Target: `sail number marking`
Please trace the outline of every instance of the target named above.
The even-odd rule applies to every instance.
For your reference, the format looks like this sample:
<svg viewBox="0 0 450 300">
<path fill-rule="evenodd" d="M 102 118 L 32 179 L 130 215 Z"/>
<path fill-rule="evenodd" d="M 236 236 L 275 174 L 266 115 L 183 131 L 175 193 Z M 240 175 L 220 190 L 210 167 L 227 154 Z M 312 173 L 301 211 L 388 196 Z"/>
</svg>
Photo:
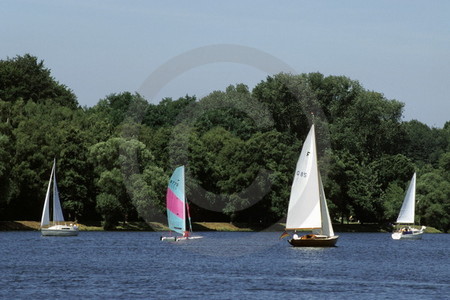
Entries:
<svg viewBox="0 0 450 300">
<path fill-rule="evenodd" d="M 303 177 L 306 178 L 307 176 L 307 172 L 299 171 L 297 171 L 297 176 Z"/>
</svg>

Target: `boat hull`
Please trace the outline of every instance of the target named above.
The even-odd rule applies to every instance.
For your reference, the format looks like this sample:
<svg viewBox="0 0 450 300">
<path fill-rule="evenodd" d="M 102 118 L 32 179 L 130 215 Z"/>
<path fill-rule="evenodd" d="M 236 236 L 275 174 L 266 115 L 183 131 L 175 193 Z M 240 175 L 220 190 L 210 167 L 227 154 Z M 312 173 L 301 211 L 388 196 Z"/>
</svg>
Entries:
<svg viewBox="0 0 450 300">
<path fill-rule="evenodd" d="M 176 236 L 163 237 L 163 236 L 159 239 L 162 241 L 174 242 L 188 240 L 199 239 L 203 238 L 202 236 L 198 236 L 182 237 L 183 236 L 175 237 Z"/>
<path fill-rule="evenodd" d="M 333 236 L 329 237 L 325 236 L 305 235 L 300 238 L 296 239 L 291 239 L 287 241 L 293 246 L 296 247 L 335 247 L 336 244 L 338 239 L 338 236 Z"/>
<path fill-rule="evenodd" d="M 41 228 L 41 232 L 42 236 L 77 236 L 79 232 L 78 227 L 74 226 L 60 225 L 56 225 L 46 228 Z"/>
<path fill-rule="evenodd" d="M 393 232 L 391 236 L 393 240 L 417 240 L 421 239 L 423 234 L 426 227 L 424 226 L 423 225 L 421 229 L 412 228 L 408 227 L 408 229 L 403 229 Z"/>
<path fill-rule="evenodd" d="M 401 240 L 399 239 L 406 240 L 418 240 L 422 238 L 423 232 L 415 232 L 407 234 L 405 234 L 401 232 L 396 232 L 392 233 L 392 239 L 397 240 Z"/>
</svg>

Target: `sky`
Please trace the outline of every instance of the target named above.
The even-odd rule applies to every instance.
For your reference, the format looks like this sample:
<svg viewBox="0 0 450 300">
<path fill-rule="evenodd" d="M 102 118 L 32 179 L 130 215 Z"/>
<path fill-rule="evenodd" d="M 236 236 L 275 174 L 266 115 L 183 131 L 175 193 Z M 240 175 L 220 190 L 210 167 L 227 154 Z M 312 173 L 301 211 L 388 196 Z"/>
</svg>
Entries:
<svg viewBox="0 0 450 300">
<path fill-rule="evenodd" d="M 269 76 L 280 72 L 301 73 L 319 72 L 325 75 L 345 76 L 358 81 L 366 89 L 381 93 L 389 100 L 394 99 L 405 103 L 403 121 L 415 119 L 432 127 L 441 128 L 450 117 L 450 0 L 383 0 L 363 1 L 359 0 L 271 1 L 262 0 L 230 1 L 77 0 L 1 0 L 0 5 L 0 60 L 28 53 L 43 61 L 55 79 L 72 90 L 82 106 L 91 107 L 112 93 L 138 92 L 151 103 L 157 103 L 164 97 L 178 98 L 188 94 L 201 98 L 216 90 L 224 90 L 230 84 L 244 83 L 251 89 Z"/>
</svg>

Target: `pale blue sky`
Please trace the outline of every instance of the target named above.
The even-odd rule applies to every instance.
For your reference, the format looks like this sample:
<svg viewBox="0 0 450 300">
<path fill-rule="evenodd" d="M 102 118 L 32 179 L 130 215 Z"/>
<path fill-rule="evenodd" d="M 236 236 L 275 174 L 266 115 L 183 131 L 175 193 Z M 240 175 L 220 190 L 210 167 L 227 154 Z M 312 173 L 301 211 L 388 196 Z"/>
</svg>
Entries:
<svg viewBox="0 0 450 300">
<path fill-rule="evenodd" d="M 258 67 L 247 62 L 254 51 L 264 53 L 280 63 L 278 71 L 293 71 L 297 73 L 320 72 L 326 75 L 344 75 L 358 81 L 367 89 L 383 93 L 387 99 L 395 99 L 405 103 L 404 120 L 416 119 L 431 126 L 442 127 L 450 118 L 450 0 L 379 0 L 251 1 L 131 1 L 95 0 L 87 1 L 35 0 L 2 0 L 0 4 L 0 59 L 29 53 L 43 60 L 56 79 L 73 90 L 81 105 L 92 106 L 110 93 L 131 92 L 140 91 L 152 104 L 164 97 L 177 98 L 186 94 L 202 97 L 215 90 L 224 90 L 229 84 L 244 83 L 251 88 L 276 70 L 269 72 L 260 58 Z M 172 79 L 154 95 L 145 95 L 142 88 L 147 78 L 167 62 L 175 60 L 187 52 L 198 56 L 198 50 L 206 46 L 235 45 L 240 59 L 221 61 L 221 55 L 226 57 L 228 53 L 217 51 L 210 62 L 178 73 L 171 69 Z M 252 50 L 239 52 L 240 47 Z M 228 51 L 228 46 L 224 46 L 221 51 Z"/>
</svg>

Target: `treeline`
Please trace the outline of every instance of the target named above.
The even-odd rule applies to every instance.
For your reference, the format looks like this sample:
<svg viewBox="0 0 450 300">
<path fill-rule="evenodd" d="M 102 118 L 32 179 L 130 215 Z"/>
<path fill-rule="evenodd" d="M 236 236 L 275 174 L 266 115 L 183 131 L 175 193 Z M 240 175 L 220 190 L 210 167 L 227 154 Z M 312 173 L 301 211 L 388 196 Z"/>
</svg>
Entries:
<svg viewBox="0 0 450 300">
<path fill-rule="evenodd" d="M 107 96 L 92 107 L 80 107 L 73 92 L 55 80 L 42 62 L 30 54 L 0 61 L 0 220 L 39 220 L 53 160 L 57 158 L 57 175 L 62 204 L 67 218 L 78 222 L 102 220 L 105 228 L 113 228 L 118 222 L 144 219 L 148 222 L 165 220 L 165 192 L 169 176 L 177 165 L 186 165 L 187 192 L 193 221 L 219 221 L 242 222 L 264 226 L 284 219 L 286 211 L 293 174 L 302 143 L 314 118 L 317 129 L 320 167 L 332 217 L 337 223 L 352 220 L 384 224 L 395 221 L 409 181 L 413 173 L 417 171 L 417 222 L 446 231 L 450 230 L 450 121 L 442 128 L 431 128 L 417 120 L 402 122 L 403 103 L 387 99 L 380 93 L 366 90 L 356 81 L 343 76 L 324 76 L 318 73 L 296 75 L 282 74 L 267 77 L 251 90 L 243 84 L 229 86 L 225 91 L 215 91 L 201 99 L 187 96 L 174 100 L 166 97 L 158 105 L 151 104 L 137 93 L 124 92 Z"/>
</svg>

